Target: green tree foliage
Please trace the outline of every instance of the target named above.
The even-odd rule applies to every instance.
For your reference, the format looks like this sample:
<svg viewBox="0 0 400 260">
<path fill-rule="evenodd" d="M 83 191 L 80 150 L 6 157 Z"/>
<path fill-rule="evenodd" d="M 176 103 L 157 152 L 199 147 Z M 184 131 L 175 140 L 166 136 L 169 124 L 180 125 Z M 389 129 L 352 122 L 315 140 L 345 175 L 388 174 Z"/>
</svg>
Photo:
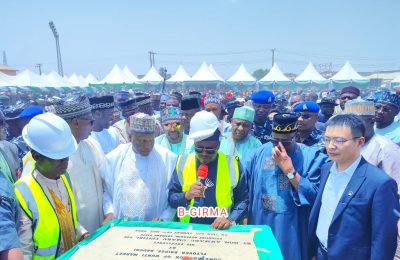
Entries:
<svg viewBox="0 0 400 260">
<path fill-rule="evenodd" d="M 259 69 L 255 70 L 252 74 L 252 76 L 256 78 L 256 80 L 259 80 L 266 75 L 269 71 L 269 69 Z"/>
</svg>

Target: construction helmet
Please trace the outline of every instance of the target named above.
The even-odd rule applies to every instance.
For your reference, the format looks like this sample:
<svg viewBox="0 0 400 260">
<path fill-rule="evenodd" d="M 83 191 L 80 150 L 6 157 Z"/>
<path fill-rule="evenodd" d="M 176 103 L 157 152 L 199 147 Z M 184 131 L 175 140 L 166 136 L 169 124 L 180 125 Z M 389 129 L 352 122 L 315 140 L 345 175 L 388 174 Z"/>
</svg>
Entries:
<svg viewBox="0 0 400 260">
<path fill-rule="evenodd" d="M 190 122 L 190 127 L 189 138 L 193 139 L 194 142 L 198 142 L 213 136 L 214 132 L 220 127 L 220 123 L 217 118 L 213 113 L 209 112 L 202 110 L 204 111 L 197 112 L 192 118 Z"/>
<path fill-rule="evenodd" d="M 58 116 L 52 113 L 46 113 L 44 114 L 38 115 L 31 119 L 29 123 L 23 128 L 22 136 L 27 145 L 32 149 L 48 158 L 57 160 L 66 158 L 73 154 L 77 149 L 77 142 L 72 134 L 69 126 L 65 120 Z"/>
</svg>

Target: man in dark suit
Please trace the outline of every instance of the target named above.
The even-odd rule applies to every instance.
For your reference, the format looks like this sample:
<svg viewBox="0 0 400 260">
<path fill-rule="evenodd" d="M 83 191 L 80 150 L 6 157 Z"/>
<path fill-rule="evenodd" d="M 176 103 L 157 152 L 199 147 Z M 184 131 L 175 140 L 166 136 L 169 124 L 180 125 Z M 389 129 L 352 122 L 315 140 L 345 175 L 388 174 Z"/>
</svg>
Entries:
<svg viewBox="0 0 400 260">
<path fill-rule="evenodd" d="M 324 139 L 327 152 L 332 162 L 322 165 L 320 187 L 309 220 L 309 258 L 317 257 L 317 259 L 377 259 L 382 260 L 394 258 L 397 244 L 397 218 L 394 213 L 394 209 L 399 210 L 399 205 L 396 182 L 383 171 L 367 162 L 360 154 L 359 149 L 364 144 L 365 127 L 362 122 L 357 116 L 350 114 L 343 114 L 332 117 L 327 123 L 327 127 Z"/>
</svg>

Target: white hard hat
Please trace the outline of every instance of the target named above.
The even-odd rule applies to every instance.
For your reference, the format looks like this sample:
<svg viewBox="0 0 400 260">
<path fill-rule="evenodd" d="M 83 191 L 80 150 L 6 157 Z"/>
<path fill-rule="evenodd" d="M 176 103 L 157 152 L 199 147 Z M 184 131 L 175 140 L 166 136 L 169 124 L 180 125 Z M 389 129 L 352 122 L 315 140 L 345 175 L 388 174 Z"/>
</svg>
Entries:
<svg viewBox="0 0 400 260">
<path fill-rule="evenodd" d="M 23 139 L 30 148 L 43 155 L 51 159 L 59 160 L 70 156 L 76 151 L 78 146 L 69 126 L 65 120 L 58 116 L 52 113 L 46 113 L 34 117 L 30 121 L 23 129 L 22 134 Z"/>
<path fill-rule="evenodd" d="M 197 112 L 192 118 L 190 122 L 190 127 L 189 138 L 193 139 L 194 143 L 195 142 L 201 141 L 208 138 L 212 136 L 216 130 L 220 127 L 220 123 L 217 118 L 213 113 L 209 112 L 202 110 L 204 111 Z"/>
</svg>

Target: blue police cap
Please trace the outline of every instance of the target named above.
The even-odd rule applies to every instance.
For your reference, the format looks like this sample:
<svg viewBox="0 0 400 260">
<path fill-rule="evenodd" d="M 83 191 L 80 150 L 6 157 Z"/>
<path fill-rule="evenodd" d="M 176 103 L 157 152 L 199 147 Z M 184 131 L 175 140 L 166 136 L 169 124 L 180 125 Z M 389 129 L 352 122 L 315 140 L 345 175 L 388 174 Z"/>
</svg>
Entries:
<svg viewBox="0 0 400 260">
<path fill-rule="evenodd" d="M 320 109 L 320 107 L 316 102 L 312 101 L 304 101 L 299 103 L 293 108 L 293 112 L 305 112 L 318 113 Z"/>
<path fill-rule="evenodd" d="M 267 90 L 262 90 L 257 92 L 256 92 L 251 95 L 251 99 L 254 103 L 269 104 L 273 103 L 275 101 L 275 97 L 273 93 Z"/>
</svg>

